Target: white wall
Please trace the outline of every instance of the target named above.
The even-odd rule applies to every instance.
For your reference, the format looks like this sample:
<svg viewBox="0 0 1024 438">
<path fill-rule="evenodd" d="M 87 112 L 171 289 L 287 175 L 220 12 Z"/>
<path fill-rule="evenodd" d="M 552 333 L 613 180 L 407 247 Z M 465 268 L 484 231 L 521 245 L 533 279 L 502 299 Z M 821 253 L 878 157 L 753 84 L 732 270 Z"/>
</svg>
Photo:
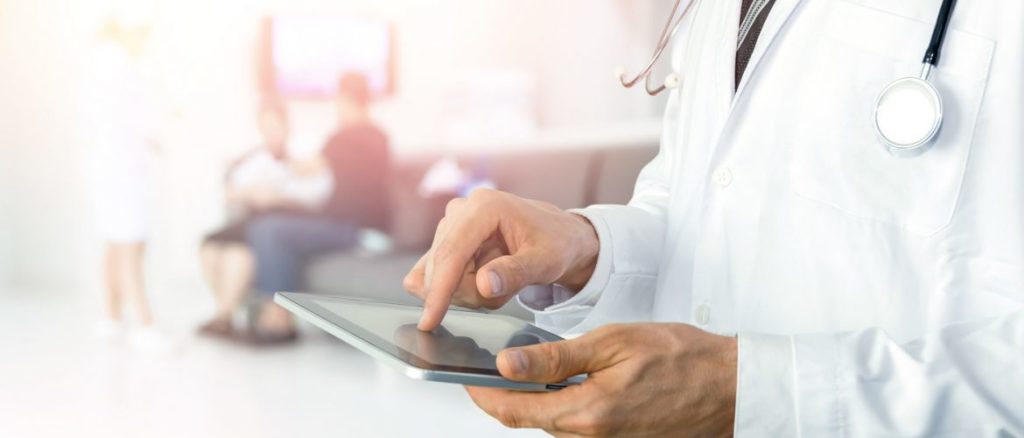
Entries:
<svg viewBox="0 0 1024 438">
<path fill-rule="evenodd" d="M 11 184 L 9 181 L 9 166 L 10 162 L 7 160 L 0 160 L 0 295 L 2 295 L 9 282 L 8 280 L 12 263 L 10 258 L 13 247 L 10 235 L 13 230 L 13 223 L 7 218 L 11 216 L 10 202 L 8 201 Z"/>
<path fill-rule="evenodd" d="M 538 112 L 542 128 L 559 129 L 648 119 L 657 115 L 661 104 L 637 91 L 621 91 L 610 74 L 616 66 L 641 64 L 648 56 L 665 7 L 659 0 L 355 0 L 343 1 L 321 0 L 160 0 L 156 27 L 146 60 L 164 115 L 156 228 L 149 261 L 155 279 L 197 278 L 193 252 L 200 234 L 221 220 L 219 179 L 225 161 L 255 141 L 252 114 L 256 100 L 254 48 L 259 18 L 270 13 L 356 14 L 388 18 L 398 30 L 398 94 L 378 106 L 377 116 L 391 132 L 399 155 L 460 147 L 445 144 L 437 115 L 444 104 L 444 89 L 461 70 L 512 68 L 533 72 L 539 80 Z M 24 282 L 72 285 L 95 281 L 97 243 L 92 228 L 87 172 L 89 146 L 82 140 L 74 100 L 101 10 L 97 3 L 71 0 L 0 0 L 0 135 L 0 277 Z M 300 102 L 291 104 L 298 142 L 314 147 L 330 130 L 334 120 L 330 103 Z"/>
</svg>

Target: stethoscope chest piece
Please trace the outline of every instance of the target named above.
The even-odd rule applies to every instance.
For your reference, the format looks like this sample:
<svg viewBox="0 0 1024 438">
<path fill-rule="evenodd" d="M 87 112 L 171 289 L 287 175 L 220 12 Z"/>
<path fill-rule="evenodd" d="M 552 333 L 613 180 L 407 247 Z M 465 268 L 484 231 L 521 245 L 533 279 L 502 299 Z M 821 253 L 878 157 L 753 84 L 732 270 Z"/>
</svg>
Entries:
<svg viewBox="0 0 1024 438">
<path fill-rule="evenodd" d="M 875 103 L 874 121 L 875 129 L 880 141 L 893 153 L 899 155 L 922 150 L 932 144 L 940 129 L 943 118 L 943 104 L 939 92 L 927 79 L 908 77 L 891 82 L 879 95 Z"/>
<path fill-rule="evenodd" d="M 875 102 L 874 119 L 874 127 L 880 142 L 887 147 L 892 154 L 899 156 L 915 155 L 933 143 L 943 123 L 943 101 L 938 91 L 929 79 L 933 70 L 937 64 L 956 0 L 942 0 L 942 2 L 929 45 L 925 53 L 920 77 L 908 77 L 896 80 L 883 89 Z"/>
</svg>

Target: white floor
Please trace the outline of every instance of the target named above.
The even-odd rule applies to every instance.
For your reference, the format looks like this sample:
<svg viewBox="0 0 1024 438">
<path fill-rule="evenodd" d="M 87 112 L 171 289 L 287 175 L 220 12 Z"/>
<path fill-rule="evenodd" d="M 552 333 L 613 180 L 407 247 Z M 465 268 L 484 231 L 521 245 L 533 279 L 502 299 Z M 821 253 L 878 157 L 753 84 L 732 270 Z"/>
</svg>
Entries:
<svg viewBox="0 0 1024 438">
<path fill-rule="evenodd" d="M 460 386 L 411 380 L 388 368 L 378 367 L 370 358 L 307 325 L 303 327 L 304 338 L 296 345 L 267 351 L 196 338 L 191 327 L 205 314 L 205 297 L 197 291 L 167 291 L 157 294 L 157 311 L 168 331 L 181 337 L 182 353 L 166 358 L 143 357 L 124 348 L 100 346 L 90 340 L 90 327 L 97 307 L 91 294 L 24 289 L 0 291 L 0 437 L 48 436 L 161 437 L 302 437 L 417 436 L 473 437 L 538 436 L 539 432 L 508 430 L 476 409 Z"/>
</svg>

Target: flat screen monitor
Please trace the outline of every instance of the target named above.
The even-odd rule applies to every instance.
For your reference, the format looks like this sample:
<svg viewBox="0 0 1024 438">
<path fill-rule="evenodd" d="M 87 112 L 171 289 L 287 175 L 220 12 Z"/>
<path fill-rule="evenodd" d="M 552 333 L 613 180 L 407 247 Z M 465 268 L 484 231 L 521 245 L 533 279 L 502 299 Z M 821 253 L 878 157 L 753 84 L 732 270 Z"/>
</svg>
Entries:
<svg viewBox="0 0 1024 438">
<path fill-rule="evenodd" d="M 269 18 L 265 22 L 263 63 L 264 87 L 284 97 L 303 98 L 329 98 L 334 96 L 340 76 L 347 72 L 360 72 L 366 76 L 375 95 L 382 96 L 393 92 L 394 33 L 390 23 L 380 19 L 339 16 L 283 15 Z"/>
</svg>

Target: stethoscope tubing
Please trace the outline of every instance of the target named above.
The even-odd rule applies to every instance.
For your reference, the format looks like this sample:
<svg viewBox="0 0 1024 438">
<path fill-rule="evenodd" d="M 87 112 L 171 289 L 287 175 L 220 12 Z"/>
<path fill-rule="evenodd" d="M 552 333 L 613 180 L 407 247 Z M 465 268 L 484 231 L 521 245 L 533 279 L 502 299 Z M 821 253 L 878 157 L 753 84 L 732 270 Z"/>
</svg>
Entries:
<svg viewBox="0 0 1024 438">
<path fill-rule="evenodd" d="M 943 0 L 939 12 L 930 42 L 922 62 L 933 66 L 937 66 L 951 19 L 956 0 Z"/>
<path fill-rule="evenodd" d="M 876 101 L 875 110 L 875 129 L 883 143 L 887 145 L 891 152 L 915 150 L 931 142 L 941 127 L 943 107 L 941 96 L 929 80 L 932 71 L 938 64 L 957 0 L 943 0 L 935 24 L 931 37 L 922 62 L 922 69 L 918 78 L 906 78 L 898 80 L 884 89 Z M 878 108 L 887 92 L 897 84 L 911 79 L 919 81 L 937 103 L 936 112 L 937 116 L 930 133 L 919 141 L 909 144 L 895 144 L 883 135 L 878 121 Z M 654 96 L 667 89 L 668 80 L 653 90 L 650 85 L 650 77 L 655 66 L 669 45 L 689 11 L 698 0 L 689 0 L 680 15 L 676 18 L 682 0 L 676 0 L 673 5 L 670 16 L 661 32 L 654 54 L 639 74 L 628 80 L 624 71 L 620 71 L 619 76 L 620 83 L 627 88 L 631 88 L 643 80 L 647 94 Z M 745 19 L 740 28 L 740 45 L 749 26 Z M 767 0 L 755 0 L 752 4 L 752 9 L 763 7 Z"/>
<path fill-rule="evenodd" d="M 670 17 L 662 31 L 654 54 L 641 72 L 631 79 L 627 80 L 624 73 L 619 75 L 620 82 L 624 87 L 629 88 L 634 86 L 642 80 L 645 82 L 645 91 L 653 97 L 666 89 L 665 83 L 654 89 L 649 86 L 650 77 L 657 62 L 661 57 L 667 48 L 677 32 L 682 22 L 688 14 L 693 6 L 699 0 L 691 0 L 687 2 L 678 18 L 676 18 L 676 13 L 679 9 L 681 0 L 676 0 L 673 6 Z"/>
</svg>

